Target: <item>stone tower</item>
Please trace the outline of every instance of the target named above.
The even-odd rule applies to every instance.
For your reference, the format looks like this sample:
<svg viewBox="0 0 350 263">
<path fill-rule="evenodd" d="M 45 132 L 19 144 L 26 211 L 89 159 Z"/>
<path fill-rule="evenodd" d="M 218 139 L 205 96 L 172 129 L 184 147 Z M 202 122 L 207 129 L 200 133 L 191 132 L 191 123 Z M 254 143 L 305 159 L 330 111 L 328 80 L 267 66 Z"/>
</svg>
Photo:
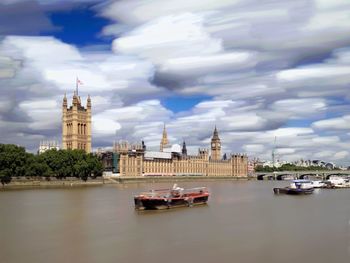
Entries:
<svg viewBox="0 0 350 263">
<path fill-rule="evenodd" d="M 183 141 L 182 150 L 182 156 L 185 157 L 187 156 L 187 149 L 185 141 Z"/>
<path fill-rule="evenodd" d="M 163 149 L 169 147 L 169 143 L 167 137 L 167 133 L 165 123 L 164 125 L 162 137 L 160 144 L 160 151 L 163 151 Z"/>
<path fill-rule="evenodd" d="M 216 126 L 215 127 L 211 141 L 211 159 L 214 160 L 221 160 L 221 144 L 220 139 L 218 135 L 218 132 Z"/>
<path fill-rule="evenodd" d="M 88 95 L 86 109 L 81 104 L 81 99 L 75 91 L 74 93 L 71 107 L 68 107 L 66 95 L 64 95 L 62 109 L 62 139 L 63 149 L 79 149 L 84 150 L 88 153 L 92 152 L 91 151 L 91 99 Z"/>
</svg>

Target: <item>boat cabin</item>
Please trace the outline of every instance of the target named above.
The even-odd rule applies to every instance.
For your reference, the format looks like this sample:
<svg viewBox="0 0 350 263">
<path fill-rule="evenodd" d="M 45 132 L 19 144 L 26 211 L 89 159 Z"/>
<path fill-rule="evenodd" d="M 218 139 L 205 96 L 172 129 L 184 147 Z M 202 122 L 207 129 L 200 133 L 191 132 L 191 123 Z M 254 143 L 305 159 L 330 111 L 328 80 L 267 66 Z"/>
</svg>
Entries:
<svg viewBox="0 0 350 263">
<path fill-rule="evenodd" d="M 291 184 L 290 183 L 290 188 L 293 189 L 306 189 L 313 188 L 313 186 L 312 181 L 308 180 L 301 179 L 299 180 L 293 180 Z"/>
</svg>

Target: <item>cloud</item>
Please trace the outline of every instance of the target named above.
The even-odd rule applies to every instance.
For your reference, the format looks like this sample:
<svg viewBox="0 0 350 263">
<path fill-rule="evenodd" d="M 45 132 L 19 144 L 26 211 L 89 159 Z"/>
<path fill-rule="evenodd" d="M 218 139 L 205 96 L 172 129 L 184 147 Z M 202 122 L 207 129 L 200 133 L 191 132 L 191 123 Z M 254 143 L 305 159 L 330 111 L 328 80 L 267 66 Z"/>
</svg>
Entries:
<svg viewBox="0 0 350 263">
<path fill-rule="evenodd" d="M 247 144 L 249 145 L 244 145 L 243 148 L 246 152 L 255 153 L 261 153 L 263 152 L 265 148 L 264 145 L 256 144 Z"/>
<path fill-rule="evenodd" d="M 26 34 L 33 35 L 38 34 L 45 31 L 52 31 L 57 29 L 46 15 L 40 6 L 36 1 L 9 1 L 5 0 L 5 2 L 0 3 L 0 36 L 9 34 L 14 35 Z M 16 18 L 16 21 L 13 19 Z"/>
<path fill-rule="evenodd" d="M 44 130 L 53 130 L 57 131 L 61 126 L 60 112 L 61 108 L 59 104 L 58 104 L 56 100 L 49 100 L 43 99 L 45 100 L 40 100 L 24 101 L 19 104 L 19 108 L 25 112 L 29 119 L 28 128 L 41 131 Z M 49 112 L 52 114 L 48 115 L 48 113 Z"/>
<path fill-rule="evenodd" d="M 319 113 L 325 112 L 327 109 L 327 103 L 324 99 L 312 98 L 308 98 L 306 99 L 289 99 L 279 100 L 272 103 L 271 107 L 274 111 L 283 112 L 289 115 L 291 119 L 292 118 L 300 118 L 302 119 L 308 116 L 315 116 Z"/>
<path fill-rule="evenodd" d="M 349 152 L 347 151 L 341 151 L 336 153 L 335 152 L 334 159 L 337 160 L 343 159 L 349 156 Z"/>
<path fill-rule="evenodd" d="M 131 57 L 117 56 L 107 52 L 99 54 L 79 51 L 76 47 L 64 43 L 52 37 L 18 37 L 11 36 L 3 39 L 0 43 L 0 73 L 2 69 L 12 74 L 1 74 L 0 85 L 5 88 L 0 89 L 1 98 L 0 103 L 0 117 L 2 121 L 1 132 L 6 128 L 7 133 L 5 141 L 13 141 L 17 143 L 22 143 L 32 150 L 37 148 L 38 141 L 29 141 L 28 138 L 36 137 L 59 140 L 61 136 L 61 104 L 64 91 L 68 91 L 68 99 L 74 89 L 76 76 L 83 80 L 84 85 L 80 87 L 80 93 L 83 99 L 90 93 L 92 97 L 93 111 L 96 116 L 95 134 L 100 137 L 108 132 L 120 128 L 120 124 L 113 121 L 112 115 L 101 119 L 98 114 L 112 108 L 117 108 L 125 106 L 133 100 L 138 100 L 152 94 L 162 94 L 161 90 L 148 82 L 153 73 L 153 65 L 147 62 L 137 60 Z M 142 89 L 135 92 L 136 87 Z M 98 125 L 102 123 L 106 125 Z"/>
<path fill-rule="evenodd" d="M 325 130 L 323 129 L 330 130 L 349 130 L 350 128 L 350 115 L 346 115 L 348 116 L 338 117 L 340 118 L 333 118 L 324 120 L 316 121 L 311 125 L 317 129 Z"/>
<path fill-rule="evenodd" d="M 60 139 L 60 106 L 64 91 L 71 97 L 77 75 L 85 84 L 78 89 L 83 101 L 90 92 L 93 108 L 93 147 L 111 146 L 114 140 L 126 139 L 134 142 L 144 139 L 148 148 L 158 149 L 163 123 L 167 124 L 170 143 L 180 143 L 185 139 L 192 154 L 196 152 L 197 147 L 208 147 L 214 126 L 218 127 L 224 152 L 243 152 L 264 159 L 271 159 L 272 148 L 277 147 L 278 158 L 286 160 L 322 158 L 341 163 L 347 163 L 349 140 L 348 132 L 350 68 L 350 51 L 349 2 L 319 0 L 311 1 L 271 1 L 193 0 L 146 1 L 133 0 L 129 1 L 110 1 L 99 4 L 92 8 L 101 15 L 115 21 L 100 31 L 102 35 L 111 35 L 115 37 L 111 47 L 102 49 L 95 46 L 80 49 L 52 37 L 42 37 L 4 36 L 0 41 L 0 86 L 0 127 L 4 142 L 14 142 L 26 145 L 29 149 L 34 150 L 41 139 Z M 43 28 L 50 28 L 50 21 L 35 25 L 45 14 L 47 10 L 69 9 L 74 4 L 82 4 L 84 0 L 63 2 L 54 1 L 49 4 L 45 1 L 31 2 L 31 6 L 37 6 L 38 16 L 29 30 L 24 26 L 6 28 L 6 33 L 39 34 Z M 179 112 L 172 107 L 167 108 L 164 99 L 172 97 L 189 100 L 193 97 L 204 98 L 187 109 Z M 9 9 L 26 1 L 6 1 Z M 30 15 L 22 21 L 32 21 Z"/>
<path fill-rule="evenodd" d="M 160 18 L 138 27 L 130 33 L 122 35 L 123 37 L 115 39 L 113 43 L 113 50 L 116 52 L 120 52 L 126 54 L 135 54 L 145 58 L 149 58 L 156 63 L 160 63 L 165 60 L 171 58 L 192 56 L 195 55 L 204 55 L 213 54 L 219 52 L 222 48 L 220 39 L 211 38 L 209 34 L 205 31 L 202 24 L 204 20 L 202 16 L 189 13 L 168 16 Z"/>
</svg>

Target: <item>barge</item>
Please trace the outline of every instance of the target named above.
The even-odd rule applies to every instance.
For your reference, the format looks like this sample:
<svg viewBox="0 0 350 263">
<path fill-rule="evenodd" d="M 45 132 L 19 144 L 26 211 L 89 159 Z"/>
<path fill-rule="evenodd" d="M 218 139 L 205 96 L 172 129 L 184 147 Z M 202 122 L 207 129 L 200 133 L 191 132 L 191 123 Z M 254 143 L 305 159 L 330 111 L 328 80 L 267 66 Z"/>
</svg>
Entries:
<svg viewBox="0 0 350 263">
<path fill-rule="evenodd" d="M 200 187 L 188 189 L 180 188 L 175 183 L 172 189 L 167 189 L 151 190 L 147 192 L 140 193 L 140 194 L 134 197 L 135 210 L 154 210 L 167 209 L 179 207 L 193 207 L 191 206 L 206 204 L 208 200 L 209 196 L 209 190 L 205 187 Z"/>
</svg>

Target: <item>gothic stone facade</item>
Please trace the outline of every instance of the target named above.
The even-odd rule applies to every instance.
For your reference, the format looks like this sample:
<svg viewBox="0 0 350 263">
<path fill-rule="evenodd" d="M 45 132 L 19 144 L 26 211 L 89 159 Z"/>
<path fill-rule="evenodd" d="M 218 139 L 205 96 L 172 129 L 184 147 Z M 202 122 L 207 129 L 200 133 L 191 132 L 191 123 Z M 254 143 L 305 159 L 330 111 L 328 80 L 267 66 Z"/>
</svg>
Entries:
<svg viewBox="0 0 350 263">
<path fill-rule="evenodd" d="M 182 153 L 174 152 L 148 152 L 140 145 L 129 145 L 127 142 L 115 144 L 114 151 L 119 157 L 119 172 L 121 176 L 131 177 L 134 176 L 181 176 L 185 175 L 200 176 L 225 176 L 246 177 L 248 173 L 248 159 L 246 155 L 240 154 L 233 154 L 224 160 L 221 157 L 221 147 L 217 129 L 215 128 L 211 144 L 211 158 L 207 149 L 199 149 L 198 155 L 192 156 L 187 155 L 187 150 L 183 148 Z M 162 143 L 167 133 L 164 128 Z M 165 145 L 161 143 L 161 150 Z"/>
<path fill-rule="evenodd" d="M 90 95 L 87 99 L 87 105 L 85 109 L 82 105 L 80 97 L 74 92 L 72 103 L 72 105 L 68 108 L 66 94 L 63 99 L 62 112 L 62 139 L 63 149 L 79 149 L 84 150 L 88 153 L 92 152 L 91 151 L 91 102 Z"/>
</svg>

